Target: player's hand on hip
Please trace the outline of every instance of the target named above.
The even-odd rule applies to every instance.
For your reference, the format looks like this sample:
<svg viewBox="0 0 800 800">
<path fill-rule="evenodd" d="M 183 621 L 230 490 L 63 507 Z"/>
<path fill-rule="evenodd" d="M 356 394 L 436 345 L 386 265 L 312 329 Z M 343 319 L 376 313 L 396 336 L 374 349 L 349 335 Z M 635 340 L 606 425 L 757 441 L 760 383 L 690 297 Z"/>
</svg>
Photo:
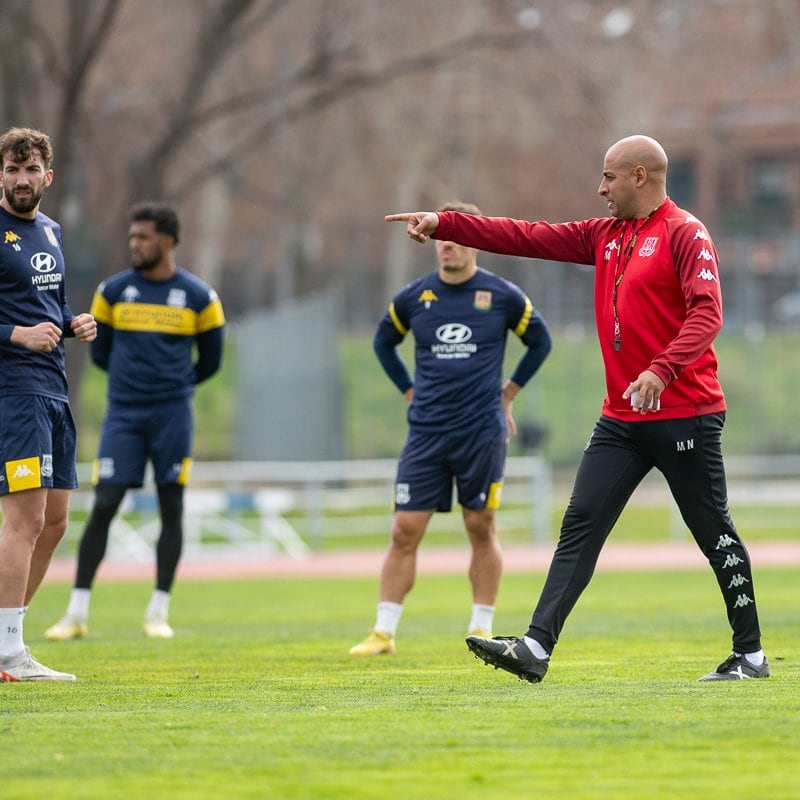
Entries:
<svg viewBox="0 0 800 800">
<path fill-rule="evenodd" d="M 439 218 L 437 213 L 433 212 L 411 212 L 405 213 L 393 214 L 385 216 L 385 221 L 405 221 L 407 224 L 407 233 L 410 238 L 420 243 L 425 243 L 429 236 L 433 235 L 438 227 Z"/>
</svg>

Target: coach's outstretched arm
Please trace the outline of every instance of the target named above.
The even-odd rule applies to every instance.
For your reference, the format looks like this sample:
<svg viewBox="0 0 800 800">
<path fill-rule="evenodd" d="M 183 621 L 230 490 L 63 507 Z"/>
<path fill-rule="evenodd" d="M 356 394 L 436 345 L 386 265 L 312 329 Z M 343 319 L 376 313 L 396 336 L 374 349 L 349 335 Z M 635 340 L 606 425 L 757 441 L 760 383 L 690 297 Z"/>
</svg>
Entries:
<svg viewBox="0 0 800 800">
<path fill-rule="evenodd" d="M 385 221 L 405 221 L 407 224 L 407 233 L 410 238 L 420 243 L 425 243 L 430 236 L 433 235 L 438 227 L 439 221 L 438 214 L 434 212 L 411 212 L 407 213 L 392 214 L 385 216 Z"/>
</svg>

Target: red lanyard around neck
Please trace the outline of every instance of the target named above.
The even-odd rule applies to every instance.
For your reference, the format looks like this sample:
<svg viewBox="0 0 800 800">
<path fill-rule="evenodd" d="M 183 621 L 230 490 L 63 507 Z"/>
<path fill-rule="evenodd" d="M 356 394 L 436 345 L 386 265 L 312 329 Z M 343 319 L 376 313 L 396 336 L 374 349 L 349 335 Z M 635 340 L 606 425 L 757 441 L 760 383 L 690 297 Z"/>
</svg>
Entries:
<svg viewBox="0 0 800 800">
<path fill-rule="evenodd" d="M 623 249 L 626 225 L 620 234 L 616 247 L 617 255 L 612 293 L 612 305 L 614 325 L 614 350 L 618 352 L 621 348 L 621 331 L 617 308 L 618 289 L 633 254 L 638 235 L 654 213 L 655 209 L 644 217 L 632 235 L 628 245 Z"/>
</svg>

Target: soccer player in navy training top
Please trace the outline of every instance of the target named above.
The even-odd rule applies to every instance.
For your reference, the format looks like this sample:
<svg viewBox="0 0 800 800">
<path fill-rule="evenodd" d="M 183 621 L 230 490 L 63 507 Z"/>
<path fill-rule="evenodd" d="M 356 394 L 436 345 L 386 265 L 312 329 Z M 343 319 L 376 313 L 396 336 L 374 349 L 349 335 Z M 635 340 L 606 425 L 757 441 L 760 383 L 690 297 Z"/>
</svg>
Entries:
<svg viewBox="0 0 800 800">
<path fill-rule="evenodd" d="M 86 636 L 91 586 L 106 548 L 110 525 L 129 487 L 142 487 L 146 462 L 152 460 L 162 526 L 156 549 L 156 586 L 144 615 L 144 634 L 152 638 L 171 638 L 174 632 L 168 622 L 169 599 L 182 548 L 183 496 L 191 465 L 193 425 L 192 399 L 195 387 L 213 375 L 220 367 L 223 349 L 224 313 L 215 290 L 176 264 L 173 251 L 179 240 L 179 219 L 170 206 L 147 204 L 135 208 L 131 216 L 128 238 L 132 266 L 100 283 L 91 308 L 98 322 L 98 337 L 91 350 L 94 363 L 108 373 L 108 405 L 94 468 L 95 502 L 80 544 L 76 578 L 65 616 L 45 633 L 48 639 L 63 640 Z"/>
<path fill-rule="evenodd" d="M 514 397 L 538 369 L 552 347 L 546 323 L 520 288 L 476 265 L 478 250 L 442 240 L 436 246 L 439 269 L 409 284 L 395 296 L 375 335 L 375 351 L 385 371 L 409 402 L 409 434 L 398 465 L 394 494 L 394 514 L 391 544 L 383 565 L 375 626 L 366 639 L 349 649 L 352 655 L 394 654 L 396 633 L 404 600 L 415 580 L 417 550 L 434 511 L 450 511 L 454 479 L 472 552 L 469 570 L 473 601 L 468 631 L 490 636 L 503 560 L 495 529 L 495 513 L 500 504 L 508 436 L 517 432 L 511 411 Z M 502 370 L 508 330 L 514 332 L 527 348 L 510 379 L 502 383 Z M 411 376 L 396 349 L 410 330 L 415 338 L 415 378 Z M 452 201 L 441 208 L 480 215 L 475 205 Z"/>
<path fill-rule="evenodd" d="M 68 402 L 63 338 L 70 335 L 86 343 L 96 336 L 96 324 L 91 314 L 73 314 L 66 301 L 63 244 L 59 225 L 38 210 L 46 189 L 53 182 L 52 147 L 48 135 L 30 128 L 10 128 L 0 138 L 1 195 L 0 200 L 0 505 L 3 514 L 0 529 L 0 681 L 75 680 L 74 675 L 49 669 L 34 659 L 23 641 L 23 616 L 46 572 L 54 550 L 66 531 L 70 491 L 77 486 L 75 466 L 76 433 Z"/>
</svg>

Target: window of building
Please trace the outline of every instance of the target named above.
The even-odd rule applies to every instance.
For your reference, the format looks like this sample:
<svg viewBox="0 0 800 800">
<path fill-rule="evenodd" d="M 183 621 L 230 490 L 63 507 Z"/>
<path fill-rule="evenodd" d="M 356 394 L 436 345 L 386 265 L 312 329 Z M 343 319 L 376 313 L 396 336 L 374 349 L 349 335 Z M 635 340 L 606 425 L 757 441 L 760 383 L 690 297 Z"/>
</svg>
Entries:
<svg viewBox="0 0 800 800">
<path fill-rule="evenodd" d="M 668 172 L 668 193 L 671 199 L 679 206 L 690 209 L 695 207 L 697 199 L 697 179 L 695 162 L 691 159 L 677 159 L 670 162 Z"/>
<path fill-rule="evenodd" d="M 750 178 L 751 212 L 754 224 L 758 225 L 761 230 L 783 231 L 792 226 L 792 177 L 794 173 L 792 161 L 788 158 L 774 157 L 762 157 L 751 160 L 749 172 Z"/>
</svg>

